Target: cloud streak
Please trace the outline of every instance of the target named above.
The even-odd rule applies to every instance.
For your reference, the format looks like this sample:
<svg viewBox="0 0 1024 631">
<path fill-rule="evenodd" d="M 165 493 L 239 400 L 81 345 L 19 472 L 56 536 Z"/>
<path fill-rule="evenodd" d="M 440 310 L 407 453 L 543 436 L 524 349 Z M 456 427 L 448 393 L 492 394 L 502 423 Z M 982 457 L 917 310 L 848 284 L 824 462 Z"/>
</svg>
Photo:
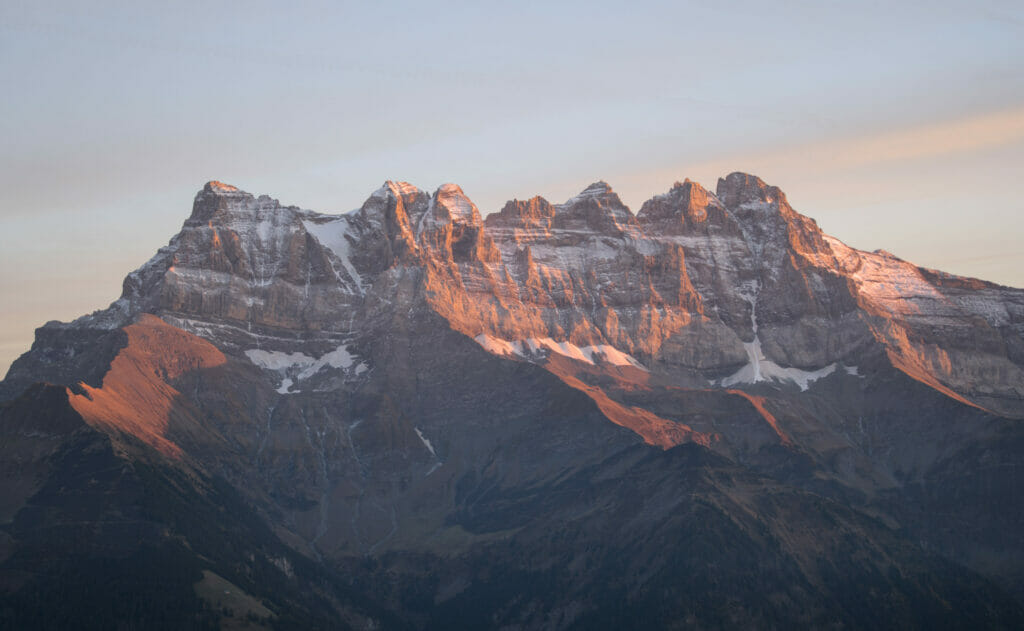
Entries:
<svg viewBox="0 0 1024 631">
<path fill-rule="evenodd" d="M 798 171 L 804 173 L 847 171 L 867 166 L 878 166 L 980 151 L 1024 141 L 1024 106 L 1011 109 L 903 129 L 882 131 L 867 136 L 835 138 L 776 149 L 729 156 L 688 166 L 689 170 L 699 173 L 717 172 L 724 173 L 743 165 L 773 171 Z"/>
</svg>

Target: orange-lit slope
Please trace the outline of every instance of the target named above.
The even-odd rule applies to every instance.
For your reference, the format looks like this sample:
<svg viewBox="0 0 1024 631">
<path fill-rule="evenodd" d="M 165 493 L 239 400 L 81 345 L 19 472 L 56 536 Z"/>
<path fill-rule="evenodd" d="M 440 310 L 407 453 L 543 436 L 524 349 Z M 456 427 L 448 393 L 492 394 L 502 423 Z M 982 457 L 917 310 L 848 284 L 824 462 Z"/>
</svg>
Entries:
<svg viewBox="0 0 1024 631">
<path fill-rule="evenodd" d="M 124 328 L 129 342 L 113 360 L 100 388 L 93 388 L 84 383 L 78 384 L 85 394 L 68 393 L 71 405 L 91 425 L 105 431 L 114 431 L 132 435 L 168 456 L 181 457 L 182 449 L 167 435 L 176 401 L 181 394 L 169 383 L 188 372 L 225 364 L 225 356 L 207 341 L 169 325 L 153 315 L 143 314 L 136 323 Z"/>
<path fill-rule="evenodd" d="M 756 396 L 737 389 L 730 389 L 726 392 L 740 397 L 748 401 L 757 411 L 778 437 L 782 445 L 788 446 L 792 446 L 793 443 L 789 436 L 784 432 L 775 416 L 764 407 L 767 400 L 764 396 Z"/>
<path fill-rule="evenodd" d="M 582 372 L 576 369 L 573 361 L 554 354 L 543 364 L 545 368 L 560 378 L 564 383 L 584 393 L 594 401 L 602 412 L 609 420 L 638 434 L 646 443 L 666 449 L 688 442 L 693 442 L 708 447 L 721 437 L 717 435 L 696 431 L 686 424 L 661 417 L 644 408 L 622 404 L 613 399 L 600 387 L 588 384 L 581 380 Z M 606 372 L 605 377 L 611 379 L 616 378 Z M 630 387 L 636 385 L 623 381 Z"/>
</svg>

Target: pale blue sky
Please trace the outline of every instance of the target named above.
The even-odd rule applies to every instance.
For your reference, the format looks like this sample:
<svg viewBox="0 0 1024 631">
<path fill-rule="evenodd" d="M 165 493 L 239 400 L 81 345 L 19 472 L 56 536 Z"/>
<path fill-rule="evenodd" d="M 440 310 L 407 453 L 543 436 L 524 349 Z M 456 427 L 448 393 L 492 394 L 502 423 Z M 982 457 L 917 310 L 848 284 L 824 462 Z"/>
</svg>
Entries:
<svg viewBox="0 0 1024 631">
<path fill-rule="evenodd" d="M 121 279 L 169 240 L 189 213 L 192 197 L 206 180 L 218 179 L 321 212 L 351 210 L 386 179 L 405 179 L 427 190 L 454 180 L 488 213 L 508 199 L 539 194 L 560 202 L 596 179 L 607 179 L 632 208 L 687 176 L 713 188 L 718 175 L 747 170 L 786 190 L 793 205 L 855 248 L 884 248 L 919 264 L 1024 287 L 1024 193 L 1017 190 L 1024 181 L 1024 6 L 1019 2 L 826 2 L 562 2 L 304 3 L 71 3 L 7 0 L 0 4 L 0 319 L 0 372 L 31 343 L 32 329 L 48 319 L 68 319 L 104 306 L 119 295 Z"/>
</svg>

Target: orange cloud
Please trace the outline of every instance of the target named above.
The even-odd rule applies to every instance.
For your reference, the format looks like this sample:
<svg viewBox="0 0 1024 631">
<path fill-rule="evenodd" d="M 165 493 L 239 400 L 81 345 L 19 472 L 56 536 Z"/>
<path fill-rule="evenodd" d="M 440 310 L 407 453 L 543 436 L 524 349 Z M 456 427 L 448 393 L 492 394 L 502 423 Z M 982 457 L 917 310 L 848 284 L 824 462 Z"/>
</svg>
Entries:
<svg viewBox="0 0 1024 631">
<path fill-rule="evenodd" d="M 709 172 L 722 174 L 738 169 L 776 172 L 793 170 L 805 173 L 849 170 L 857 167 L 929 158 L 964 153 L 1011 144 L 1024 140 L 1024 107 L 930 124 L 907 129 L 891 130 L 865 136 L 830 139 L 743 155 L 739 154 L 685 167 L 699 176 Z"/>
<path fill-rule="evenodd" d="M 909 129 L 884 133 L 865 138 L 840 141 L 835 143 L 824 143 L 822 150 L 833 151 L 829 165 L 838 169 L 876 163 L 924 158 L 960 153 L 1009 144 L 1024 139 L 1024 108 L 982 115 Z"/>
</svg>

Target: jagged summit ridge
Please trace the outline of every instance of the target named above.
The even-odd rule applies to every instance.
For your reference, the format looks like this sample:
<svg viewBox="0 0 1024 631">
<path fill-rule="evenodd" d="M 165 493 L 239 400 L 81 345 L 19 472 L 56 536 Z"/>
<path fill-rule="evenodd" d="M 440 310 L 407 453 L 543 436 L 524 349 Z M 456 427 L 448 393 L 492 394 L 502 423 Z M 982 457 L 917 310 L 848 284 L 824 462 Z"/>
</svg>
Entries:
<svg viewBox="0 0 1024 631">
<path fill-rule="evenodd" d="M 988 291 L 983 300 L 952 297 L 951 283 L 883 254 L 856 251 L 823 234 L 814 221 L 792 210 L 781 190 L 752 175 L 736 172 L 719 179 L 715 193 L 688 179 L 645 202 L 635 216 L 605 181 L 597 181 L 563 203 L 553 204 L 541 197 L 512 201 L 486 219 L 458 185 L 447 182 L 430 194 L 407 182 L 387 181 L 357 210 L 341 215 L 324 214 L 284 205 L 266 196 L 255 197 L 228 184 L 211 181 L 197 194 L 192 214 L 178 235 L 150 261 L 127 277 L 122 297 L 107 310 L 81 320 L 80 325 L 116 328 L 142 312 L 158 314 L 174 324 L 242 349 L 293 345 L 296 338 L 313 357 L 333 350 L 341 341 L 371 329 L 395 305 L 417 301 L 415 287 L 423 282 L 425 302 L 467 335 L 520 344 L 533 338 L 584 347 L 608 346 L 655 372 L 663 372 L 690 385 L 716 386 L 758 381 L 768 374 L 785 383 L 786 375 L 829 374 L 838 366 L 856 366 L 864 348 L 883 348 L 909 371 L 935 385 L 958 392 L 977 390 L 975 360 L 953 361 L 927 351 L 936 321 L 962 327 L 978 316 L 1000 329 L 1017 326 L 1020 317 L 1019 294 Z M 1009 351 L 995 348 L 984 374 L 1003 375 L 985 388 L 1008 394 L 1016 391 L 1020 370 Z M 768 372 L 755 370 L 764 362 L 779 368 Z M 814 382 L 800 379 L 790 380 L 803 388 Z"/>
</svg>

